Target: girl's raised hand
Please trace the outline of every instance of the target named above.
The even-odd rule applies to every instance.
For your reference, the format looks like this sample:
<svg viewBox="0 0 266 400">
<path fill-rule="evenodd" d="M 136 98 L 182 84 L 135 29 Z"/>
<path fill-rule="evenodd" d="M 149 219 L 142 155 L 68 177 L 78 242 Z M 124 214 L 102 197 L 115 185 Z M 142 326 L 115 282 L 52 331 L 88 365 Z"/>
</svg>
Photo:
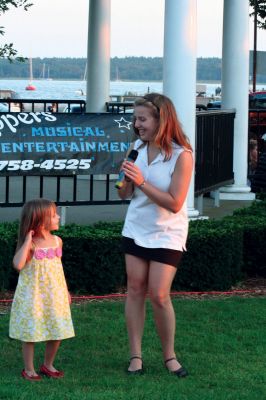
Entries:
<svg viewBox="0 0 266 400">
<path fill-rule="evenodd" d="M 30 260 L 32 255 L 31 254 L 33 242 L 32 238 L 34 234 L 34 230 L 30 230 L 27 234 L 26 236 L 23 244 L 15 254 L 13 261 L 14 268 L 19 271 L 21 271 L 29 260 Z"/>
<path fill-rule="evenodd" d="M 32 240 L 35 232 L 33 231 L 35 230 L 30 230 L 27 234 L 25 238 L 25 242 L 30 243 L 32 243 Z"/>
</svg>

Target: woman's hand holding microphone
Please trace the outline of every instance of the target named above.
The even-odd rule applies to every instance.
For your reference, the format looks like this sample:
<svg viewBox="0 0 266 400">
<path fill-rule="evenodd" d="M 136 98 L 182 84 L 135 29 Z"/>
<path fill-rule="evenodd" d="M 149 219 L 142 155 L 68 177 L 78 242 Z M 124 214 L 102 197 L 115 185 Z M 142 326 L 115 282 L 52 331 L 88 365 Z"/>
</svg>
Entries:
<svg viewBox="0 0 266 400">
<path fill-rule="evenodd" d="M 122 164 L 122 170 L 123 170 L 125 174 L 125 178 L 127 181 L 131 181 L 133 182 L 135 186 L 140 187 L 144 185 L 145 184 L 145 180 L 143 176 L 141 171 L 137 165 L 132 162 L 125 160 Z"/>
</svg>

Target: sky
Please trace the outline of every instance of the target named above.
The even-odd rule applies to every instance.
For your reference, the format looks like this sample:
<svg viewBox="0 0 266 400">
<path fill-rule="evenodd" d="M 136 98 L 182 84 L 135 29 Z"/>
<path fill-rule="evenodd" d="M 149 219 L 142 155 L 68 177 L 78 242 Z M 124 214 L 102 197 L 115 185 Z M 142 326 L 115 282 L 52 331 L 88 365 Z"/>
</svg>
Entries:
<svg viewBox="0 0 266 400">
<path fill-rule="evenodd" d="M 0 42 L 7 43 L 12 42 L 21 55 L 28 57 L 87 57 L 87 41 L 89 0 L 31 0 L 34 5 L 26 12 L 21 9 L 12 8 L 1 16 L 0 26 L 4 26 L 5 35 Z M 111 0 L 111 57 L 141 56 L 150 57 L 163 57 L 163 49 L 164 0 Z M 197 57 L 222 57 L 222 36 L 223 0 L 197 0 Z M 257 50 L 266 51 L 266 30 L 258 30 Z M 250 18 L 250 49 L 253 49 L 253 22 Z"/>
</svg>

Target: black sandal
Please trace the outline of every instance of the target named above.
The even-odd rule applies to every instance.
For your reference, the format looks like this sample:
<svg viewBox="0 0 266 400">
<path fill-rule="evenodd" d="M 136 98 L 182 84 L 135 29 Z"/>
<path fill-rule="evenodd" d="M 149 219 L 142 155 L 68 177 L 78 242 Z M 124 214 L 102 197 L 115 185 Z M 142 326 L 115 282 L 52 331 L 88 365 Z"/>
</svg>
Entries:
<svg viewBox="0 0 266 400">
<path fill-rule="evenodd" d="M 143 363 L 142 363 L 142 367 L 139 369 L 133 371 L 127 370 L 127 373 L 130 375 L 139 375 L 143 374 L 144 370 L 143 372 Z M 131 360 L 136 359 L 140 359 L 142 361 L 142 358 L 139 356 L 132 356 L 129 361 L 131 362 Z"/>
<path fill-rule="evenodd" d="M 183 367 L 180 367 L 178 370 L 172 371 L 169 370 L 166 365 L 167 363 L 173 360 L 177 360 L 176 357 L 173 357 L 168 359 L 164 361 L 165 365 L 165 366 L 171 374 L 173 374 L 181 378 L 183 378 L 187 376 L 188 375 L 188 371 Z"/>
</svg>

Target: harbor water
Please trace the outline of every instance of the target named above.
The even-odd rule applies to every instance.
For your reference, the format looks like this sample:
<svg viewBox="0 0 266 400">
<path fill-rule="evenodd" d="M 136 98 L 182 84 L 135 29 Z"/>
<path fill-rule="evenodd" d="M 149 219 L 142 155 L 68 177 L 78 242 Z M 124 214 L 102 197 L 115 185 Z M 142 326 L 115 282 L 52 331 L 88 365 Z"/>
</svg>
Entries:
<svg viewBox="0 0 266 400">
<path fill-rule="evenodd" d="M 61 99 L 68 100 L 81 99 L 86 100 L 86 81 L 56 80 L 48 80 L 44 79 L 36 80 L 32 82 L 37 89 L 33 91 L 24 90 L 29 83 L 29 80 L 13 80 L 0 80 L 0 90 L 6 89 L 13 90 L 18 94 L 19 98 L 26 99 Z M 143 95 L 148 92 L 157 92 L 162 93 L 162 82 L 158 81 L 110 81 L 110 96 L 139 95 Z M 215 96 L 215 90 L 221 87 L 221 82 L 211 83 L 205 82 L 207 83 L 199 83 L 206 87 L 206 96 L 209 97 Z M 257 85 L 257 90 L 265 88 L 265 85 Z"/>
<path fill-rule="evenodd" d="M 13 80 L 0 80 L 0 88 L 1 90 L 5 89 L 14 90 L 20 98 L 29 99 L 85 99 L 86 89 L 86 81 L 56 80 L 34 80 L 33 83 L 36 88 L 34 91 L 30 91 L 24 90 L 29 83 L 29 80 Z M 157 92 L 162 93 L 162 82 L 158 81 L 110 81 L 110 96 L 121 96 L 129 94 L 136 95 L 143 95 L 148 92 Z M 210 97 L 215 95 L 215 90 L 222 85 L 219 83 L 200 83 L 200 85 L 205 85 L 206 89 L 206 96 Z M 258 87 L 264 85 L 258 85 Z"/>
</svg>

